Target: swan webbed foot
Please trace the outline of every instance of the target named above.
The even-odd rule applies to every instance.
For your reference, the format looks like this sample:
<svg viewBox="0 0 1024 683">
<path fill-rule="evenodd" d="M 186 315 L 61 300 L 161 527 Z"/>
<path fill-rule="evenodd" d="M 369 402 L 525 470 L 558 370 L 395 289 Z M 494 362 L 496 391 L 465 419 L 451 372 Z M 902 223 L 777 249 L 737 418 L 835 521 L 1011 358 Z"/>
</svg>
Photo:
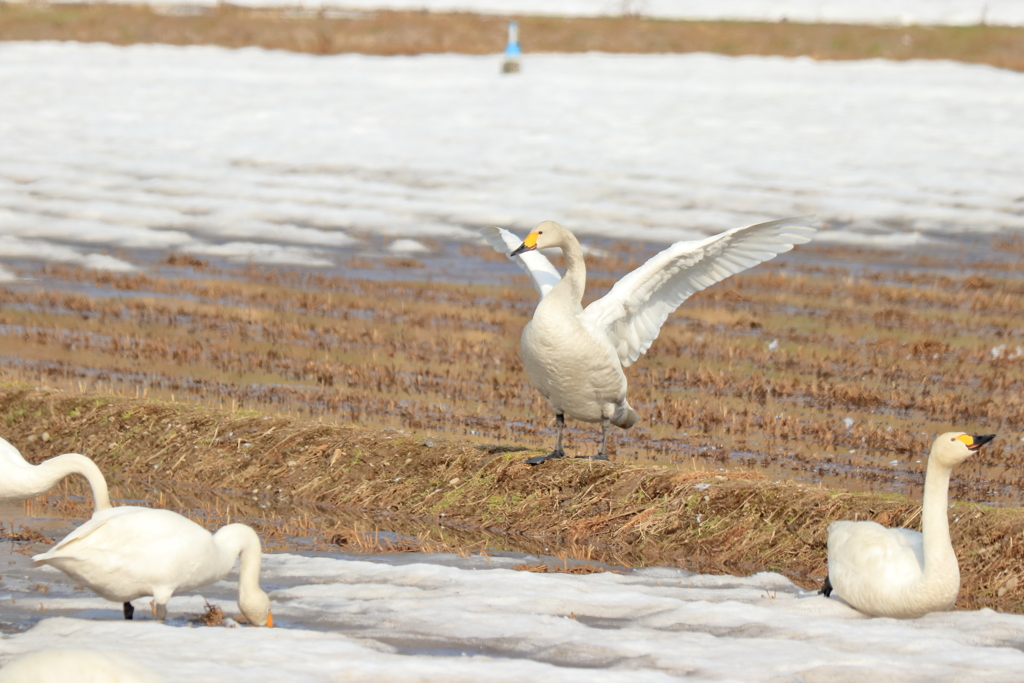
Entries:
<svg viewBox="0 0 1024 683">
<path fill-rule="evenodd" d="M 134 613 L 134 608 L 130 601 L 123 602 L 123 612 L 125 620 L 132 620 Z"/>
<path fill-rule="evenodd" d="M 533 465 L 537 465 L 551 459 L 557 459 L 566 457 L 565 452 L 559 449 L 552 452 L 552 453 L 545 455 L 535 456 L 525 461 L 525 464 Z"/>
<path fill-rule="evenodd" d="M 819 592 L 827 598 L 830 597 L 833 591 L 833 587 L 831 583 L 828 575 L 826 575 L 824 582 Z"/>
<path fill-rule="evenodd" d="M 605 453 L 599 453 L 593 456 L 576 456 L 575 459 L 584 459 L 594 461 L 608 461 L 609 459 Z"/>
</svg>

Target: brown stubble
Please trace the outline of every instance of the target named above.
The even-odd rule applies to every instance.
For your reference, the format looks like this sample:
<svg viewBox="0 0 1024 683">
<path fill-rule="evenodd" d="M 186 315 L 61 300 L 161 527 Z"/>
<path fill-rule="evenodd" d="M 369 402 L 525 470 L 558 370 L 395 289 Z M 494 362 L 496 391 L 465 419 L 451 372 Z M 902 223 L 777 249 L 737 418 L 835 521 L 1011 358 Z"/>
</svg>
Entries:
<svg viewBox="0 0 1024 683">
<path fill-rule="evenodd" d="M 36 462 L 68 449 L 88 453 L 109 476 L 114 503 L 149 499 L 145 504 L 180 511 L 211 530 L 237 520 L 255 526 L 267 551 L 307 549 L 362 553 L 447 552 L 464 556 L 510 550 L 548 556 L 547 567 L 569 569 L 569 559 L 615 566 L 674 566 L 700 572 L 746 575 L 765 569 L 782 573 L 806 588 L 816 588 L 825 575 L 826 524 L 835 519 L 871 519 L 884 524 L 920 528 L 920 502 L 899 496 L 845 493 L 793 482 L 774 482 L 755 472 L 698 471 L 568 460 L 532 467 L 522 464 L 523 454 L 472 447 L 463 440 L 433 439 L 395 430 L 373 430 L 261 415 L 248 411 L 227 412 L 196 405 L 7 388 L 0 396 L 5 436 L 22 446 L 28 460 Z M 1024 612 L 1024 559 L 1012 546 L 1024 531 L 1022 510 L 960 503 L 950 509 L 951 535 L 961 563 L 962 588 L 958 607 Z M 49 496 L 27 503 L 26 517 L 86 516 L 91 506 L 85 482 L 70 478 Z M 32 544 L 37 534 L 19 541 Z M 45 430 L 47 442 L 35 437 Z"/>
<path fill-rule="evenodd" d="M 704 53 L 807 56 L 817 59 L 944 59 L 987 64 L 1015 70 L 1024 69 L 1024 28 L 990 26 L 944 27 L 905 26 L 886 27 L 833 24 L 765 23 L 730 21 L 669 21 L 630 17 L 584 18 L 473 15 L 467 13 L 314 11 L 290 9 L 247 9 L 226 4 L 185 14 L 137 5 L 60 5 L 9 3 L 0 5 L 0 40 L 70 40 L 116 44 L 161 43 L 176 45 L 218 45 L 231 48 L 254 46 L 318 54 L 358 53 L 382 55 L 437 53 L 498 54 L 504 47 L 508 19 L 518 19 L 525 52 Z"/>
<path fill-rule="evenodd" d="M 1015 343 L 1024 283 L 1013 270 L 951 276 L 941 271 L 891 269 L 857 275 L 845 268 L 822 269 L 811 261 L 769 263 L 695 296 L 671 318 L 648 354 L 629 369 L 630 399 L 644 420 L 633 430 L 615 433 L 615 459 L 676 467 L 755 468 L 772 477 L 820 480 L 843 488 L 920 493 L 924 456 L 932 434 L 955 428 L 1014 434 L 1024 425 L 1024 356 Z M 549 407 L 530 385 L 518 355 L 518 338 L 536 300 L 531 287 L 383 282 L 251 269 L 205 280 L 202 268 L 189 276 L 113 275 L 51 265 L 42 275 L 55 285 L 44 290 L 20 287 L 0 289 L 0 324 L 4 324 L 5 376 L 46 386 L 191 401 L 381 428 L 390 427 L 488 442 L 549 446 L 553 433 Z M 954 475 L 954 497 L 1018 504 L 1020 451 L 1012 439 L 1001 439 Z M 570 422 L 567 445 L 574 453 L 593 454 L 597 428 Z M 612 248 L 606 262 L 593 262 L 592 271 L 620 271 L 644 254 Z M 613 280 L 593 277 L 590 297 L 597 297 Z M 100 288 L 92 297 L 72 290 L 84 285 Z M 112 296 L 133 289 L 137 297 Z M 1006 346 L 996 359 L 991 349 Z"/>
<path fill-rule="evenodd" d="M 936 254 L 913 256 L 809 245 L 694 296 L 668 322 L 650 352 L 629 370 L 632 400 L 644 421 L 629 432 L 616 432 L 612 464 L 570 461 L 529 468 L 522 454 L 475 449 L 494 442 L 549 449 L 553 432 L 548 407 L 529 384 L 518 358 L 518 336 L 537 299 L 529 284 L 473 285 L 358 280 L 259 268 L 217 271 L 182 254 L 149 275 L 113 275 L 59 266 L 21 273 L 46 281 L 46 289 L 22 285 L 0 288 L 4 433 L 34 461 L 74 449 L 97 459 L 119 493 L 141 485 L 161 492 L 156 504 L 180 510 L 212 528 L 238 518 L 256 525 L 269 549 L 300 547 L 365 552 L 485 552 L 506 549 L 619 565 L 667 564 L 705 572 L 779 571 L 810 588 L 824 576 L 824 533 L 829 519 L 867 519 L 917 528 L 924 457 L 933 434 L 954 428 L 1002 435 L 953 474 L 952 498 L 1019 506 L 1024 355 L 1017 352 L 1024 280 L 1013 257 L 966 262 Z M 1021 562 L 1012 544 L 1024 529 L 1019 509 L 962 503 L 951 509 L 951 528 L 964 576 L 960 606 L 1022 611 Z M 590 259 L 590 299 L 598 296 L 634 261 L 641 262 L 654 248 L 611 244 L 608 259 Z M 567 446 L 573 453 L 593 453 L 596 429 L 570 423 Z M 215 491 L 245 493 L 227 502 Z M 80 481 L 69 489 L 86 496 Z"/>
</svg>

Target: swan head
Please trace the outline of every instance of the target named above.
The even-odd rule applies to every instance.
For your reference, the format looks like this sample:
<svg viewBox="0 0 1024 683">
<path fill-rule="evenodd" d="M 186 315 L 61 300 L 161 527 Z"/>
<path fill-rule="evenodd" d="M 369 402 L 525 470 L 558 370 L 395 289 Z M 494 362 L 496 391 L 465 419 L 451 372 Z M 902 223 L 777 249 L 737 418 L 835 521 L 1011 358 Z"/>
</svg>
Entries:
<svg viewBox="0 0 1024 683">
<path fill-rule="evenodd" d="M 930 458 L 947 467 L 952 468 L 968 458 L 983 445 L 995 438 L 996 434 L 974 436 L 961 432 L 950 432 L 940 435 L 935 441 L 931 449 Z"/>
<path fill-rule="evenodd" d="M 270 598 L 260 587 L 244 592 L 240 592 L 238 602 L 239 609 L 250 625 L 273 627 L 273 617 L 270 608 Z"/>
<path fill-rule="evenodd" d="M 259 587 L 259 577 L 261 561 L 261 544 L 258 536 L 252 528 L 244 524 L 236 523 L 223 527 L 213 535 L 214 542 L 220 551 L 228 569 L 232 566 L 236 557 L 241 553 L 238 587 L 238 607 L 249 623 L 254 626 L 273 626 L 273 618 L 271 613 L 269 595 Z"/>
<path fill-rule="evenodd" d="M 512 252 L 512 256 L 539 249 L 562 247 L 567 240 L 567 236 L 572 237 L 568 229 L 553 221 L 542 221 L 525 238 L 522 245 Z"/>
</svg>

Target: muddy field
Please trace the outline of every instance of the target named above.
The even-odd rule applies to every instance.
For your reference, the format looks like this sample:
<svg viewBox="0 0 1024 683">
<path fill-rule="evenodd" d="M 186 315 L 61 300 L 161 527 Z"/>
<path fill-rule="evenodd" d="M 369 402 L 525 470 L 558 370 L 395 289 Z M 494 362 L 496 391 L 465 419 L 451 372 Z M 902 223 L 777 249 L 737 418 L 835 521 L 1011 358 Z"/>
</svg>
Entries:
<svg viewBox="0 0 1024 683">
<path fill-rule="evenodd" d="M 418 12 L 372 12 L 247 9 L 224 4 L 208 9 L 193 7 L 158 9 L 141 6 L 26 3 L 0 3 L 0 40 L 69 40 L 117 44 L 160 43 L 179 45 L 219 45 L 232 48 L 254 46 L 320 54 L 352 52 L 385 55 L 451 52 L 494 55 L 504 49 L 508 17 Z M 880 27 L 816 24 L 648 20 L 636 17 L 608 18 L 523 17 L 515 17 L 520 23 L 523 49 L 528 52 L 588 52 L 661 53 L 702 52 L 813 57 L 817 59 L 944 59 L 987 64 L 1017 70 L 1024 69 L 1024 29 L 1009 27 Z"/>
<path fill-rule="evenodd" d="M 628 370 L 631 401 L 643 419 L 633 430 L 613 432 L 613 461 L 687 469 L 754 469 L 770 479 L 793 479 L 848 489 L 921 494 L 923 456 L 934 434 L 950 429 L 999 433 L 1002 437 L 954 475 L 951 495 L 966 501 L 1019 505 L 1022 455 L 1024 340 L 1019 325 L 1024 279 L 1016 269 L 1016 244 L 1000 243 L 999 258 L 956 263 L 938 255 L 917 257 L 810 247 L 733 278 L 692 298 L 669 320 L 649 353 Z M 224 409 L 243 408 L 340 424 L 399 429 L 481 443 L 551 447 L 554 416 L 523 373 L 517 339 L 536 302 L 533 289 L 517 276 L 500 285 L 407 282 L 328 277 L 302 272 L 218 269 L 178 254 L 145 275 L 114 275 L 60 266 L 20 271 L 37 279 L 0 288 L 0 368 L 5 379 L 69 391 L 192 402 Z M 654 248 L 617 245 L 603 261 L 592 260 L 589 296 L 595 297 L 611 284 L 608 274 L 623 273 Z M 581 455 L 595 453 L 600 429 L 569 422 L 567 449 Z M 482 248 L 447 245 L 461 256 L 468 272 L 483 272 L 499 256 Z M 359 263 L 369 277 L 397 264 Z M 404 260 L 405 272 L 428 274 L 423 262 Z"/>
<path fill-rule="evenodd" d="M 763 570 L 779 571 L 805 588 L 816 588 L 825 575 L 825 525 L 835 518 L 871 519 L 914 528 L 920 521 L 920 504 L 900 496 L 844 493 L 792 482 L 774 483 L 755 472 L 698 471 L 573 460 L 557 461 L 538 468 L 522 464 L 525 452 L 391 429 L 376 430 L 149 400 L 34 390 L 7 385 L 0 394 L 4 433 L 35 462 L 63 450 L 87 451 L 110 477 L 114 502 L 144 502 L 181 511 L 211 528 L 236 520 L 253 524 L 268 550 L 340 550 L 362 552 L 452 552 L 466 555 L 508 550 L 539 555 L 516 568 L 524 570 L 587 573 L 622 566 L 674 566 L 706 573 L 750 574 Z M 951 530 L 963 577 L 958 607 L 1024 612 L 1023 561 L 1013 545 L 1024 529 L 1021 510 L 959 503 L 951 509 Z M 44 499 L 29 503 L 25 516 L 84 518 L 89 506 L 87 488 L 71 479 Z M 20 527 L 12 540 L 33 542 L 43 538 L 32 528 Z"/>
<path fill-rule="evenodd" d="M 22 281 L 0 287 L 0 407 L 5 435 L 35 461 L 67 451 L 87 452 L 112 476 L 116 498 L 152 498 L 218 525 L 228 517 L 255 522 L 270 547 L 456 550 L 464 553 L 506 548 L 623 565 L 666 564 L 709 572 L 780 571 L 809 587 L 824 576 L 824 526 L 832 518 L 871 518 L 892 524 L 918 525 L 924 455 L 934 434 L 952 428 L 1001 436 L 954 475 L 950 495 L 965 503 L 950 515 L 966 582 L 960 604 L 1024 611 L 1014 578 L 1024 569 L 1012 543 L 1020 530 L 1024 357 L 1019 243 L 996 240 L 965 257 L 939 253 L 916 255 L 807 246 L 696 295 L 672 316 L 649 353 L 627 371 L 640 424 L 627 432 L 615 430 L 611 464 L 564 461 L 530 469 L 521 460 L 552 445 L 554 420 L 520 367 L 517 338 L 535 303 L 534 290 L 518 275 L 501 276 L 501 284 L 423 283 L 432 263 L 413 260 L 348 263 L 357 277 L 330 277 L 299 271 L 219 268 L 180 253 L 137 275 L 116 275 L 60 266 L 22 266 Z M 618 244 L 590 263 L 590 297 L 597 296 L 656 247 Z M 435 244 L 434 249 L 478 275 L 505 266 L 486 248 Z M 567 451 L 594 454 L 599 429 L 569 422 Z M 406 273 L 409 281 L 379 279 L 388 273 Z"/>
</svg>

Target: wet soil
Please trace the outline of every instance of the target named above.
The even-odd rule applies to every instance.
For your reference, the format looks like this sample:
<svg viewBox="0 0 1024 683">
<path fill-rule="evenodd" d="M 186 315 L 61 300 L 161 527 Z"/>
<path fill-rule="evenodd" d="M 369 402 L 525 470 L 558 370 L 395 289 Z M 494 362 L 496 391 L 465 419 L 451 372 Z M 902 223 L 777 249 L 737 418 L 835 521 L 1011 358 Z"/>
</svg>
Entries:
<svg viewBox="0 0 1024 683">
<path fill-rule="evenodd" d="M 523 463 L 524 453 L 476 447 L 463 441 L 400 431 L 333 426 L 296 418 L 269 417 L 248 411 L 225 412 L 188 404 L 10 389 L 0 395 L 0 412 L 10 441 L 26 445 L 26 457 L 35 462 L 68 450 L 88 452 L 110 477 L 115 497 L 145 496 L 151 504 L 178 510 L 212 529 L 230 521 L 244 521 L 256 527 L 268 549 L 350 552 L 450 552 L 465 556 L 506 551 L 551 555 L 568 566 L 569 559 L 625 567 L 659 565 L 701 572 L 745 575 L 764 570 L 781 572 L 804 588 L 816 588 L 824 577 L 826 526 L 833 519 L 872 519 L 884 524 L 920 528 L 920 503 L 898 495 L 852 494 L 794 482 L 773 482 L 754 472 L 693 471 L 566 458 L 534 468 Z M 951 534 L 960 559 L 962 579 L 959 607 L 1024 611 L 1024 587 L 1018 588 L 1024 562 L 1013 542 L 1024 530 L 1022 510 L 960 503 L 950 508 Z M 68 509 L 89 505 L 83 482 L 70 480 L 52 494 Z"/>
<path fill-rule="evenodd" d="M 1019 506 L 1024 456 L 1018 436 L 1024 427 L 1024 340 L 1018 243 L 991 238 L 991 243 L 955 244 L 948 250 L 906 254 L 807 246 L 691 297 L 668 321 L 650 351 L 628 370 L 630 399 L 642 417 L 636 428 L 613 432 L 613 462 L 704 470 L 753 470 L 772 480 L 791 480 L 852 490 L 921 494 L 924 456 L 934 435 L 954 428 L 1002 436 L 953 475 L 952 496 L 960 500 Z M 518 338 L 537 298 L 512 264 L 482 248 L 435 244 L 441 264 L 458 257 L 465 282 L 393 280 L 294 271 L 227 268 L 175 256 L 139 275 L 113 275 L 60 266 L 19 268 L 26 280 L 0 288 L 0 378 L 66 391 L 189 402 L 216 409 L 254 408 L 264 413 L 367 428 L 396 429 L 484 444 L 550 448 L 555 430 L 549 407 L 529 383 L 518 355 Z M 652 245 L 608 244 L 605 258 L 589 258 L 588 298 L 595 298 L 657 248 Z M 596 453 L 599 429 L 570 421 L 565 438 L 572 455 Z M 423 272 L 450 272 L 432 262 Z"/>
<path fill-rule="evenodd" d="M 449 245 L 443 259 L 460 258 L 466 273 L 486 274 L 489 283 L 362 278 L 291 270 L 236 269 L 175 255 L 140 275 L 119 275 L 59 266 L 17 265 L 23 280 L 0 288 L 0 426 L 33 463 L 66 451 L 83 451 L 99 463 L 120 496 L 178 509 L 212 528 L 239 518 L 256 526 L 269 550 L 484 553 L 514 551 L 621 566 L 664 565 L 705 572 L 749 573 L 771 568 L 810 588 L 823 579 L 825 527 L 835 518 L 875 519 L 886 524 L 918 525 L 924 454 L 935 434 L 952 429 L 1001 435 L 953 476 L 951 524 L 964 578 L 959 606 L 1024 611 L 1021 559 L 1012 542 L 1024 529 L 1020 511 L 1024 367 L 1022 243 L 1000 239 L 910 254 L 820 247 L 803 248 L 696 295 L 668 321 L 650 352 L 628 370 L 632 403 L 643 416 L 640 426 L 615 434 L 611 463 L 569 459 L 531 469 L 523 460 L 550 447 L 554 429 L 548 407 L 528 382 L 518 356 L 518 337 L 536 296 L 512 265 L 483 248 Z M 598 296 L 657 247 L 611 244 L 603 258 L 590 258 L 589 299 Z M 566 444 L 571 455 L 594 453 L 597 430 L 570 423 Z M 55 493 L 88 498 L 79 481 Z"/>
</svg>

